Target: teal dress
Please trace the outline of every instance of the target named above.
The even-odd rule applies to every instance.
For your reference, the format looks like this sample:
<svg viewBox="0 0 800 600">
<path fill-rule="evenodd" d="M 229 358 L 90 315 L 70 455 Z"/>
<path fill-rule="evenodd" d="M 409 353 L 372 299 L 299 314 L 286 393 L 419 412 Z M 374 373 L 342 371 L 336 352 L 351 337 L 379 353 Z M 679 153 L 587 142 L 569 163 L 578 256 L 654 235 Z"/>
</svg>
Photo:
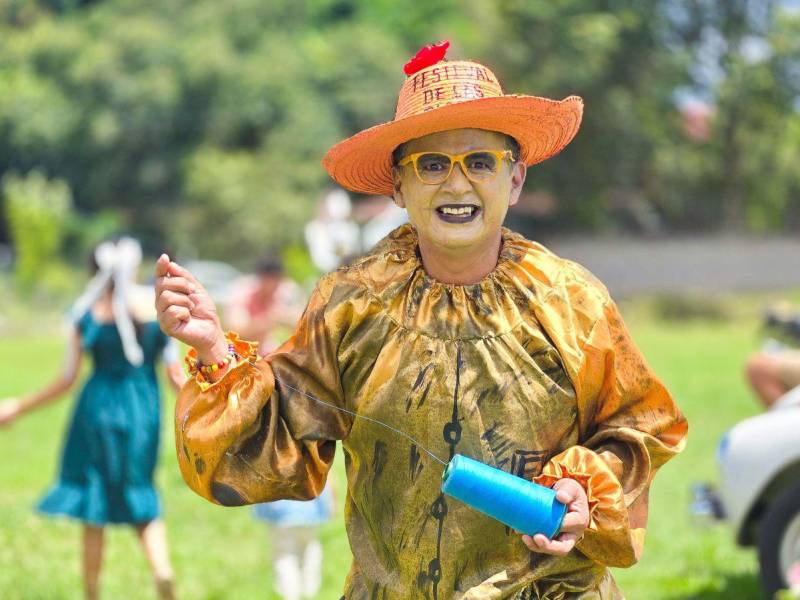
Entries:
<svg viewBox="0 0 800 600">
<path fill-rule="evenodd" d="M 88 311 L 77 323 L 84 350 L 93 355 L 93 372 L 79 394 L 66 438 L 57 483 L 48 492 L 38 506 L 41 512 L 53 515 L 64 515 L 98 526 L 113 523 L 136 524 L 151 521 L 160 515 L 160 501 L 153 484 L 153 476 L 158 456 L 160 424 L 160 398 L 155 368 L 169 338 L 162 333 L 156 321 L 141 324 L 138 337 L 144 356 L 143 365 L 134 368 L 125 358 L 120 338 L 115 323 L 98 323 Z"/>
</svg>

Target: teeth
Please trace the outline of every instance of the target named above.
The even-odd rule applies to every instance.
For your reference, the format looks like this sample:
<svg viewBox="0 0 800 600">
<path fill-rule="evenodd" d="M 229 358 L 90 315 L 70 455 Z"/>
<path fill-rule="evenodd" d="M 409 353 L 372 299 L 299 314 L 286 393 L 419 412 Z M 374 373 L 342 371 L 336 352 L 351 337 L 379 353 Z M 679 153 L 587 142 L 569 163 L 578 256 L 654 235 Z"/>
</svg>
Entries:
<svg viewBox="0 0 800 600">
<path fill-rule="evenodd" d="M 469 207 L 466 206 L 457 208 L 447 207 L 443 207 L 440 209 L 442 213 L 446 214 L 457 215 L 471 215 L 474 211 L 474 207 Z"/>
</svg>

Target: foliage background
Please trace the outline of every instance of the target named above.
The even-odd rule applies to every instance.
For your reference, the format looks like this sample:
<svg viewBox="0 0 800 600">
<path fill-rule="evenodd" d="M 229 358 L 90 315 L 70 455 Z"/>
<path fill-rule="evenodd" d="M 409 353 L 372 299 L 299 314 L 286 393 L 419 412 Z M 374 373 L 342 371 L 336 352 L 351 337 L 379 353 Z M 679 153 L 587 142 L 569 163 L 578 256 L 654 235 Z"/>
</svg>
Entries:
<svg viewBox="0 0 800 600">
<path fill-rule="evenodd" d="M 232 0 L 224 2 L 178 0 L 144 3 L 134 0 L 0 0 L 0 172 L 27 174 L 33 169 L 68 184 L 82 226 L 101 215 L 94 237 L 119 226 L 140 235 L 153 247 L 166 245 L 185 255 L 204 255 L 242 263 L 243 257 L 297 240 L 318 196 L 331 183 L 318 162 L 331 144 L 363 128 L 391 119 L 404 63 L 421 45 L 445 38 L 452 40 L 451 57 L 477 57 L 495 69 L 507 90 L 559 98 L 576 93 L 586 99 L 583 131 L 561 157 L 531 170 L 527 192 L 554 198 L 556 210 L 542 216 L 521 215 L 514 224 L 521 229 L 658 232 L 729 229 L 753 231 L 795 230 L 800 222 L 800 115 L 800 14 L 791 0 L 554 0 L 547 2 L 508 0 L 397 2 L 389 0 Z M 685 107 L 700 102 L 711 112 L 708 136 L 686 135 Z M 74 228 L 65 233 L 65 252 L 76 257 L 89 241 Z M 12 238 L 8 208 L 0 212 L 0 242 Z"/>
</svg>

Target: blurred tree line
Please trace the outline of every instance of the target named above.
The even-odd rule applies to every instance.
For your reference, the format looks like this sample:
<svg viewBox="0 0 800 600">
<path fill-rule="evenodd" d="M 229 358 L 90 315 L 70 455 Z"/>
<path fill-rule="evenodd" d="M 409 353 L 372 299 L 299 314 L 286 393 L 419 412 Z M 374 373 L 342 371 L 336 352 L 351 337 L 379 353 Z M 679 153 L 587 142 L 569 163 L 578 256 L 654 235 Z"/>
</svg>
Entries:
<svg viewBox="0 0 800 600">
<path fill-rule="evenodd" d="M 404 62 L 422 45 L 445 38 L 452 40 L 451 57 L 480 59 L 495 70 L 507 91 L 560 98 L 575 93 L 586 99 L 585 126 L 560 158 L 531 169 L 526 190 L 555 199 L 556 211 L 522 223 L 523 229 L 677 231 L 728 228 L 758 231 L 789 230 L 800 223 L 800 16 L 775 0 L 645 0 L 430 0 L 421 4 L 387 0 L 164 0 L 149 4 L 134 0 L 0 0 L 0 172 L 8 173 L 0 219 L 0 242 L 38 231 L 43 223 L 64 230 L 44 236 L 81 250 L 105 232 L 122 228 L 180 252 L 227 259 L 239 264 L 267 248 L 297 242 L 319 196 L 330 183 L 319 162 L 329 145 L 359 130 L 392 118 Z M 49 189 L 42 178 L 52 179 L 54 217 L 29 230 L 16 196 L 32 186 L 42 195 Z M 34 210 L 48 211 L 46 200 Z M 702 107 L 695 115 L 686 106 Z"/>
</svg>

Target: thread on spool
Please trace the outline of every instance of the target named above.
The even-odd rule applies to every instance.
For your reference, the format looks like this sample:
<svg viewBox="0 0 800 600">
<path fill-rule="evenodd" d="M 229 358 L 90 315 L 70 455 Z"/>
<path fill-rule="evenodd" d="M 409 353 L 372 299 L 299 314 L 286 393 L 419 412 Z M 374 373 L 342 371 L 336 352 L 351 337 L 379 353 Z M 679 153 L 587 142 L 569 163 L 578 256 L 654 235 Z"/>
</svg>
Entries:
<svg viewBox="0 0 800 600">
<path fill-rule="evenodd" d="M 446 494 L 518 531 L 532 536 L 541 533 L 551 539 L 559 532 L 567 507 L 556 499 L 556 492 L 551 489 L 521 478 L 463 455 L 456 454 L 443 473 L 442 491 Z"/>
</svg>

